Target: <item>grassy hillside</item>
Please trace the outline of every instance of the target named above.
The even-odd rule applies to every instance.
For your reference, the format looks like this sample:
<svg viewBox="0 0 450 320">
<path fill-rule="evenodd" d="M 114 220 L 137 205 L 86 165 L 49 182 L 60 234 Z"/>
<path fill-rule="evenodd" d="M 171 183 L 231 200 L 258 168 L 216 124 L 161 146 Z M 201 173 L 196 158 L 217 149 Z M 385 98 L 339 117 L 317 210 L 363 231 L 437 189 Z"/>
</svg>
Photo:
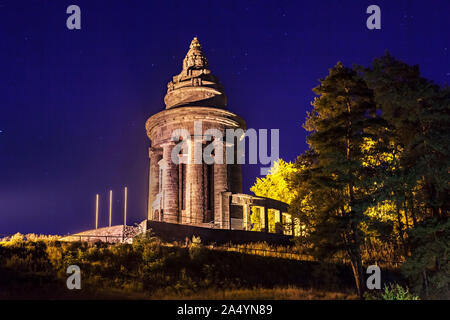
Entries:
<svg viewBox="0 0 450 320">
<path fill-rule="evenodd" d="M 212 249 L 195 243 L 187 247 L 162 243 L 158 238 L 150 237 L 137 239 L 133 244 L 117 244 L 69 242 L 36 239 L 24 241 L 20 239 L 0 243 L 0 298 L 79 299 L 114 298 L 145 299 L 149 298 L 164 299 L 183 299 L 187 298 L 206 299 L 282 298 L 286 299 L 333 298 L 354 298 L 352 286 L 352 273 L 346 265 L 330 264 L 250 254 Z M 81 270 L 81 290 L 68 290 L 66 286 L 66 270 L 69 265 L 78 265 Z"/>
</svg>

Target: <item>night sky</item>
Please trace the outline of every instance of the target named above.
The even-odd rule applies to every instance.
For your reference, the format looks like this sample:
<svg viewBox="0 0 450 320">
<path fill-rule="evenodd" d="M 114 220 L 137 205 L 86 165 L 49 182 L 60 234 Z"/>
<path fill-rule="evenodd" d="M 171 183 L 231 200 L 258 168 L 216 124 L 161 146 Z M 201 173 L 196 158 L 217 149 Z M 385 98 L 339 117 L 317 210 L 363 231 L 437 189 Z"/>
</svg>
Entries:
<svg viewBox="0 0 450 320">
<path fill-rule="evenodd" d="M 339 59 L 346 65 L 359 64 L 367 65 L 387 50 L 397 58 L 411 64 L 418 64 L 424 76 L 442 84 L 450 82 L 449 0 L 341 1 L 146 1 L 51 0 L 47 1 L 0 1 L 0 233 L 9 234 L 20 232 L 63 234 L 77 232 L 94 227 L 95 194 L 100 193 L 100 226 L 106 226 L 108 218 L 108 189 L 114 192 L 113 224 L 122 223 L 123 186 L 128 186 L 128 223 L 139 222 L 146 218 L 146 212 L 149 140 L 146 136 L 144 125 L 148 117 L 162 110 L 168 81 L 181 71 L 182 61 L 194 36 L 199 38 L 212 70 L 225 86 L 229 109 L 246 119 L 248 128 L 280 128 L 280 157 L 291 162 L 306 149 L 306 132 L 301 126 L 314 95 L 311 90 Z M 371 31 L 366 28 L 366 8 L 372 4 L 380 5 L 382 15 L 382 29 Z M 67 30 L 66 25 L 66 9 L 71 3 L 81 7 L 81 30 Z M 260 165 L 245 165 L 244 170 L 244 192 L 248 193 L 259 172 Z"/>
</svg>

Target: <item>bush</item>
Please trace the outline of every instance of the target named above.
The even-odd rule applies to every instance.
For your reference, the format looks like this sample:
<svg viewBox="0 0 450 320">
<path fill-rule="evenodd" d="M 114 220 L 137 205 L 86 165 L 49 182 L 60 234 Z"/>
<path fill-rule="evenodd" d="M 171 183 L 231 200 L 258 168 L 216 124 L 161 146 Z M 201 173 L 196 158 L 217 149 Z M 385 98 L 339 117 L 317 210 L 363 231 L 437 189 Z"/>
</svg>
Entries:
<svg viewBox="0 0 450 320">
<path fill-rule="evenodd" d="M 65 283 L 67 277 L 66 270 L 69 265 L 78 265 L 82 271 L 82 294 L 102 295 L 113 290 L 130 292 L 136 290 L 145 295 L 152 295 L 157 291 L 189 295 L 202 290 L 225 290 L 243 288 L 301 285 L 313 286 L 324 283 L 323 274 L 341 274 L 342 269 L 336 270 L 331 266 L 322 272 L 315 273 L 311 269 L 317 267 L 316 263 L 284 259 L 273 255 L 264 257 L 260 255 L 232 252 L 249 248 L 272 249 L 265 243 L 235 246 L 228 251 L 211 249 L 201 244 L 200 238 L 195 237 L 189 247 L 168 244 L 148 233 L 136 238 L 132 244 L 114 244 L 78 242 L 62 242 L 54 240 L 33 240 L 23 241 L 17 236 L 17 241 L 0 244 L 0 274 L 5 276 L 0 278 L 1 295 L 21 295 L 16 291 L 18 284 L 21 289 L 25 284 L 30 290 L 24 289 L 25 294 L 45 295 L 46 291 L 57 297 L 68 295 Z M 310 274 L 309 279 L 304 279 L 303 274 Z M 347 283 L 337 277 L 342 284 Z"/>
<path fill-rule="evenodd" d="M 404 275 L 407 276 L 411 284 L 411 289 L 416 293 L 428 299 L 450 299 L 449 287 L 450 283 L 450 265 L 448 257 L 450 238 L 450 218 L 440 220 L 434 219 L 430 219 L 426 220 L 410 231 L 411 255 L 406 260 L 401 269 Z"/>
<path fill-rule="evenodd" d="M 364 298 L 367 300 L 419 300 L 419 297 L 409 292 L 409 290 L 406 286 L 405 288 L 398 284 L 394 283 L 395 284 L 389 284 L 385 286 L 383 291 L 379 291 L 374 293 L 368 292 L 365 293 Z"/>
<path fill-rule="evenodd" d="M 9 240 L 11 244 L 16 244 L 22 242 L 24 240 L 24 236 L 20 233 L 17 233 L 13 235 L 10 240 Z"/>
</svg>

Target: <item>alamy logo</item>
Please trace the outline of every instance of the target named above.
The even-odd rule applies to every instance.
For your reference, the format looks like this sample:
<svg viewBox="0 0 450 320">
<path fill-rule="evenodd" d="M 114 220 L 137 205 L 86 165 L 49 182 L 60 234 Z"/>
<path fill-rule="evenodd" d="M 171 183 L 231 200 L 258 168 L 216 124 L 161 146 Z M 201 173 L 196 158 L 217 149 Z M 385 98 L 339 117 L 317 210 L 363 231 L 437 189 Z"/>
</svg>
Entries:
<svg viewBox="0 0 450 320">
<path fill-rule="evenodd" d="M 367 8 L 366 13 L 368 14 L 372 14 L 367 18 L 366 25 L 369 30 L 380 29 L 381 29 L 381 10 L 379 6 L 375 5 L 371 5 Z"/>
<path fill-rule="evenodd" d="M 367 269 L 366 274 L 371 274 L 368 278 L 366 282 L 366 285 L 369 290 L 377 289 L 381 289 L 381 271 L 379 266 L 375 265 L 369 265 Z"/>
<path fill-rule="evenodd" d="M 71 265 L 67 268 L 66 273 L 71 275 L 67 278 L 66 284 L 68 289 L 70 290 L 77 289 L 81 289 L 81 272 L 79 266 L 75 265 Z"/>
<path fill-rule="evenodd" d="M 171 161 L 175 164 L 185 163 L 188 164 L 244 164 L 259 164 L 268 166 L 260 169 L 260 175 L 266 175 L 270 168 L 279 157 L 279 129 L 270 129 L 270 155 L 269 152 L 269 138 L 267 129 L 248 129 L 245 131 L 242 129 L 226 129 L 224 135 L 221 130 L 215 129 L 208 129 L 203 132 L 202 121 L 194 121 L 194 133 L 192 137 L 188 130 L 180 128 L 172 132 L 171 138 L 176 144 L 172 150 L 171 155 Z M 248 153 L 246 158 L 246 140 L 248 140 Z"/>
<path fill-rule="evenodd" d="M 73 29 L 80 30 L 81 28 L 81 10 L 79 6 L 75 5 L 71 5 L 67 8 L 66 13 L 68 14 L 72 14 L 67 18 L 66 23 L 66 25 L 69 30 L 75 30 Z"/>
</svg>

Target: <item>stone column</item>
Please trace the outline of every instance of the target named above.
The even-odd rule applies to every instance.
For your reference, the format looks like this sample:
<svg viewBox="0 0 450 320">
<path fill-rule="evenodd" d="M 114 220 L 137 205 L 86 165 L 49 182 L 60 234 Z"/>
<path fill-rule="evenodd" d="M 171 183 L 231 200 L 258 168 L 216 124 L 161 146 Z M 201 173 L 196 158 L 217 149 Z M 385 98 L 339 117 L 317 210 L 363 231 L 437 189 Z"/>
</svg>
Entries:
<svg viewBox="0 0 450 320">
<path fill-rule="evenodd" d="M 259 215 L 260 231 L 263 232 L 264 232 L 266 228 L 265 211 L 264 213 L 265 209 L 266 208 L 258 206 L 257 208 L 258 210 Z"/>
<path fill-rule="evenodd" d="M 267 233 L 269 232 L 269 228 L 268 213 L 269 213 L 268 211 L 268 207 L 264 207 L 263 210 L 263 215 L 265 230 L 263 231 Z"/>
<path fill-rule="evenodd" d="M 171 153 L 173 148 L 175 144 L 172 141 L 163 145 L 163 158 L 165 167 L 163 171 L 162 183 L 163 191 L 163 221 L 165 222 L 178 223 L 179 210 L 178 205 L 178 170 L 177 164 L 173 163 L 171 157 Z"/>
<path fill-rule="evenodd" d="M 276 209 L 273 209 L 274 213 L 274 232 L 277 233 L 282 233 L 281 216 L 281 211 Z"/>
<path fill-rule="evenodd" d="M 222 193 L 229 190 L 228 185 L 228 177 L 226 159 L 226 151 L 225 144 L 223 144 L 223 157 L 221 163 L 215 163 L 214 166 L 214 215 L 214 219 L 215 223 L 219 228 L 228 229 L 229 211 L 224 213 L 224 206 L 222 202 Z M 222 142 L 216 142 L 219 143 L 224 143 Z M 226 205 L 229 207 L 229 204 Z"/>
<path fill-rule="evenodd" d="M 244 204 L 243 207 L 243 229 L 247 231 L 249 230 L 251 222 L 250 219 L 250 211 L 251 209 L 249 204 Z"/>
<path fill-rule="evenodd" d="M 150 167 L 149 168 L 149 181 L 148 204 L 148 220 L 153 220 L 153 216 L 152 207 L 154 201 L 155 201 L 156 197 L 159 192 L 159 167 L 158 163 L 161 159 L 162 155 L 162 150 L 154 148 L 149 148 Z"/>
<path fill-rule="evenodd" d="M 296 233 L 296 220 L 295 218 L 291 218 L 292 228 L 292 235 L 294 236 L 298 235 Z"/>
<path fill-rule="evenodd" d="M 194 154 L 195 156 L 194 145 L 198 148 L 202 146 L 200 138 L 194 136 L 189 142 L 191 144 L 189 157 L 189 161 L 186 167 L 186 173 L 187 177 L 186 182 L 187 194 L 186 219 L 186 223 L 196 224 L 203 223 L 205 208 L 204 190 L 203 167 L 203 160 L 200 159 L 202 163 L 195 163 Z"/>
<path fill-rule="evenodd" d="M 238 154 L 238 150 L 236 142 L 240 139 L 238 137 L 233 143 L 229 142 L 225 143 L 226 149 L 233 150 L 234 158 L 230 159 L 226 159 L 228 163 L 228 178 L 230 182 L 229 185 L 229 190 L 233 193 L 242 193 L 242 165 L 237 163 L 240 158 Z"/>
<path fill-rule="evenodd" d="M 284 217 L 283 226 L 283 233 L 287 235 L 291 235 L 292 233 L 290 229 L 292 227 L 290 214 L 286 213 L 282 213 L 282 217 Z"/>
<path fill-rule="evenodd" d="M 227 191 L 226 192 L 222 192 L 220 195 L 220 201 L 221 211 L 219 217 L 216 217 L 216 222 L 222 230 L 223 229 L 231 229 L 231 216 L 230 218 L 231 212 L 230 203 L 232 195 L 232 193 Z"/>
</svg>

